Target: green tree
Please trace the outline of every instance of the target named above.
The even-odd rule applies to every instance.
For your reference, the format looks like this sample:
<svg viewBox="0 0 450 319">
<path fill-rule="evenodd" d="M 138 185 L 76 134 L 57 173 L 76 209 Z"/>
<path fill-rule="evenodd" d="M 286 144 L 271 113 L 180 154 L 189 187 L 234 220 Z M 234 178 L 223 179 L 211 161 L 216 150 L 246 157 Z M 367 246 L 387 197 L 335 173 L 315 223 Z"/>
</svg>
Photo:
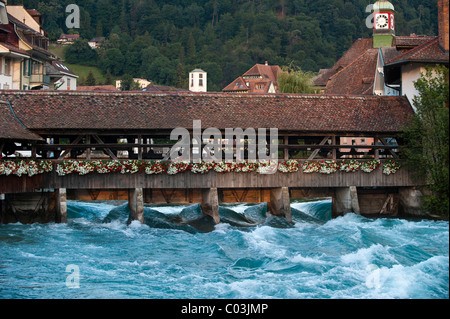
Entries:
<svg viewBox="0 0 450 319">
<path fill-rule="evenodd" d="M 427 68 L 426 72 L 415 82 L 415 86 L 419 93 L 414 99 L 414 103 L 417 112 L 406 129 L 404 133 L 406 144 L 405 152 L 409 169 L 419 178 L 425 181 L 430 194 L 424 197 L 424 209 L 429 213 L 442 216 L 448 218 L 449 214 L 449 102 L 449 69 L 443 66 L 434 68 Z"/>
<path fill-rule="evenodd" d="M 122 91 L 127 91 L 132 90 L 134 82 L 132 75 L 128 74 L 124 74 L 121 78 L 121 85 L 120 87 Z"/>
<path fill-rule="evenodd" d="M 312 79 L 315 73 L 310 72 L 306 72 L 302 71 L 299 67 L 290 68 L 284 67 L 283 72 L 278 75 L 278 87 L 281 93 L 315 93 L 312 83 Z"/>
<path fill-rule="evenodd" d="M 113 85 L 113 81 L 114 81 L 110 72 L 108 70 L 105 76 L 105 83 L 103 84 L 108 85 Z"/>
<path fill-rule="evenodd" d="M 89 71 L 85 84 L 88 86 L 95 86 L 96 84 L 96 80 L 94 76 L 92 71 Z"/>
<path fill-rule="evenodd" d="M 86 40 L 77 40 L 71 45 L 67 46 L 65 53 L 65 59 L 67 63 L 72 64 L 80 64 L 84 65 L 95 66 L 97 62 L 98 58 L 96 51 L 91 48 Z"/>
<path fill-rule="evenodd" d="M 102 67 L 104 71 L 105 72 L 109 71 L 111 74 L 116 75 L 122 75 L 125 59 L 122 53 L 119 49 L 115 48 L 111 48 L 111 49 L 106 50 L 104 59 L 102 61 Z"/>
</svg>

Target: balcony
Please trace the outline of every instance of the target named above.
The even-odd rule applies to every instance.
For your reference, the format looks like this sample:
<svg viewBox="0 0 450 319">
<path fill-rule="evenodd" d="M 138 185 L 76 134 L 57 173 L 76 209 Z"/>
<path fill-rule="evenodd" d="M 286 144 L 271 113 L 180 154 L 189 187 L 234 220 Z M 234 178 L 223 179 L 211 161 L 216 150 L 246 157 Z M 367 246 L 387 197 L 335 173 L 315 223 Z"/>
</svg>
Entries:
<svg viewBox="0 0 450 319">
<path fill-rule="evenodd" d="M 30 80 L 30 85 L 33 86 L 43 85 L 48 86 L 50 85 L 50 77 L 46 75 L 42 74 L 32 74 Z"/>
</svg>

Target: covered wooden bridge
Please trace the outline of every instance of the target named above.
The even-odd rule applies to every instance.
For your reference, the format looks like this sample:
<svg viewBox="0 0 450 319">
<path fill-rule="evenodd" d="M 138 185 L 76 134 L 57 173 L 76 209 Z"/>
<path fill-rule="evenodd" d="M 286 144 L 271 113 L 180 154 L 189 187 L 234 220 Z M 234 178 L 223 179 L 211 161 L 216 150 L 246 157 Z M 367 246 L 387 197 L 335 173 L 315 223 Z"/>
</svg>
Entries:
<svg viewBox="0 0 450 319">
<path fill-rule="evenodd" d="M 336 216 L 351 210 L 365 214 L 385 212 L 392 214 L 414 210 L 414 205 L 407 204 L 416 186 L 405 169 L 401 168 L 389 175 L 383 173 L 383 162 L 395 160 L 401 162 L 402 141 L 398 137 L 414 111 L 405 97 L 274 94 L 269 95 L 209 93 L 176 93 L 154 94 L 137 92 L 115 93 L 28 91 L 3 91 L 0 95 L 0 150 L 3 163 L 23 157 L 37 162 L 50 161 L 53 169 L 47 172 L 31 176 L 0 172 L 0 201 L 2 205 L 2 222 L 19 220 L 20 204 L 26 198 L 38 198 L 39 205 L 52 200 L 42 200 L 43 193 L 51 193 L 55 200 L 56 217 L 48 218 L 65 221 L 64 198 L 111 199 L 130 198 L 132 217 L 142 220 L 143 204 L 161 202 L 202 202 L 202 208 L 218 222 L 218 203 L 234 201 L 268 201 L 272 214 L 290 216 L 289 199 L 293 197 L 324 196 L 333 197 L 333 211 Z M 203 174 L 195 174 L 193 170 L 174 174 L 147 174 L 141 169 L 138 173 L 122 174 L 118 172 L 61 175 L 58 171 L 67 161 L 113 163 L 137 163 L 144 166 L 167 159 L 170 150 L 177 141 L 169 138 L 174 128 L 183 128 L 194 137 L 196 132 L 195 121 L 201 121 L 201 133 L 205 134 L 207 128 L 216 128 L 221 134 L 219 149 L 225 159 L 225 150 L 232 153 L 233 162 L 243 158 L 235 158 L 241 149 L 245 159 L 253 158 L 248 146 L 254 137 L 249 129 L 267 129 L 266 148 L 257 150 L 267 155 L 271 145 L 277 145 L 276 159 L 286 167 L 293 163 L 301 168 L 289 173 L 279 169 L 271 174 L 233 170 L 227 173 L 212 170 Z M 307 173 L 302 168 L 303 163 L 353 161 L 360 163 L 379 161 L 381 167 L 369 174 L 360 169 L 352 173 L 339 170 L 333 174 Z M 208 143 L 209 137 L 204 135 L 200 144 L 189 138 L 191 160 Z M 225 138 L 228 129 L 242 128 L 247 133 L 241 142 Z M 276 137 L 269 135 L 270 128 L 278 130 Z"/>
</svg>

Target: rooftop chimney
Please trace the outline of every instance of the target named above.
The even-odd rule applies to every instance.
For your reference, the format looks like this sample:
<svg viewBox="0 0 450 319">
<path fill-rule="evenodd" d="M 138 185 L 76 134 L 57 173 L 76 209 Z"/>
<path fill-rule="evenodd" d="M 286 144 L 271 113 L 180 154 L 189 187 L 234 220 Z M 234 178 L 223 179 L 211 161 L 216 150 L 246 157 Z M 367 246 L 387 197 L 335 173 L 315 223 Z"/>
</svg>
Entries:
<svg viewBox="0 0 450 319">
<path fill-rule="evenodd" d="M 442 49 L 443 49 L 447 52 L 449 52 L 449 0 L 438 0 L 438 13 L 439 35 L 439 43 Z"/>
<path fill-rule="evenodd" d="M 267 66 L 268 65 L 268 61 L 265 61 L 265 65 Z"/>
</svg>

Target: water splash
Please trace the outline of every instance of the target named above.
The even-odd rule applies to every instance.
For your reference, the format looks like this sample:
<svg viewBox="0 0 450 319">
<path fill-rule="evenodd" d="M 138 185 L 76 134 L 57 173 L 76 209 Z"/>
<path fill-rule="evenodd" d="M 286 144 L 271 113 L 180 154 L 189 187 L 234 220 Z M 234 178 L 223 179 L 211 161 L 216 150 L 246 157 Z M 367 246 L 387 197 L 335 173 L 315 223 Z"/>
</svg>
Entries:
<svg viewBox="0 0 450 319">
<path fill-rule="evenodd" d="M 313 201 L 292 203 L 293 224 L 283 224 L 283 219 L 267 215 L 267 205 L 238 204 L 220 206 L 221 224 L 215 225 L 202 214 L 199 205 L 165 205 L 145 207 L 146 224 L 128 221 L 128 205 L 124 202 L 84 202 L 72 201 L 68 203 L 69 222 L 65 224 L 28 225 L 14 224 L 0 226 L 0 298 L 254 298 L 449 298 L 449 223 L 441 221 L 412 221 L 396 219 L 370 219 L 352 214 L 330 220 L 331 201 L 322 199 Z M 68 265 L 78 265 L 80 273 L 79 289 L 69 289 L 66 285 Z"/>
</svg>

